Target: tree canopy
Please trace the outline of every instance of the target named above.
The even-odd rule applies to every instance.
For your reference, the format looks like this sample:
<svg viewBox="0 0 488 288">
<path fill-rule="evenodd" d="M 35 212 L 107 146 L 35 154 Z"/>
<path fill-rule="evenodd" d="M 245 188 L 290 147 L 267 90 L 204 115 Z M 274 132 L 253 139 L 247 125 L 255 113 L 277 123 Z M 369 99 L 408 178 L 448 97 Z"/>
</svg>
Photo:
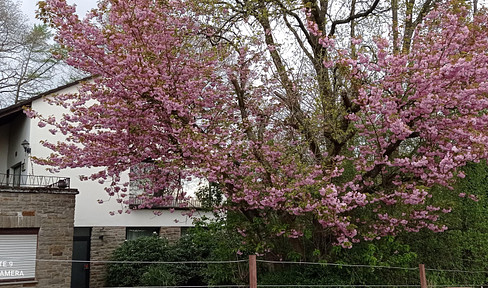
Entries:
<svg viewBox="0 0 488 288">
<path fill-rule="evenodd" d="M 82 20 L 64 0 L 40 1 L 40 17 L 55 29 L 57 42 L 65 49 L 67 63 L 97 77 L 82 86 L 78 94 L 58 95 L 52 102 L 69 108 L 72 112 L 59 119 L 29 111 L 29 115 L 55 127 L 51 132 L 67 134 L 67 142 L 43 143 L 54 151 L 50 158 L 38 161 L 61 168 L 91 166 L 101 169 L 90 178 L 113 184 L 106 191 L 128 204 L 127 183 L 120 183 L 120 173 L 136 166 L 146 173 L 131 173 L 131 179 L 139 179 L 145 187 L 149 204 L 169 201 L 171 196 L 155 196 L 154 192 L 178 186 L 181 179 L 203 177 L 219 185 L 227 200 L 224 208 L 238 211 L 244 218 L 240 233 L 255 238 L 265 252 L 269 237 L 313 238 L 322 254 L 333 243 L 349 248 L 353 243 L 393 235 L 401 231 L 417 232 L 423 228 L 441 232 L 447 228 L 438 222 L 439 216 L 451 210 L 432 199 L 432 187 L 451 187 L 456 179 L 465 175 L 458 168 L 487 157 L 488 25 L 487 11 L 480 9 L 473 14 L 467 2 L 459 1 L 328 1 L 254 0 L 202 1 L 104 0 Z"/>
<path fill-rule="evenodd" d="M 41 25 L 29 26 L 25 17 L 20 11 L 19 7 L 9 0 L 2 0 L 0 3 L 0 63 L 2 67 L 0 70 L 0 107 L 6 106 L 18 102 L 26 97 L 34 95 L 49 87 L 54 66 L 57 62 L 52 56 L 48 42 L 50 34 L 46 27 Z"/>
</svg>

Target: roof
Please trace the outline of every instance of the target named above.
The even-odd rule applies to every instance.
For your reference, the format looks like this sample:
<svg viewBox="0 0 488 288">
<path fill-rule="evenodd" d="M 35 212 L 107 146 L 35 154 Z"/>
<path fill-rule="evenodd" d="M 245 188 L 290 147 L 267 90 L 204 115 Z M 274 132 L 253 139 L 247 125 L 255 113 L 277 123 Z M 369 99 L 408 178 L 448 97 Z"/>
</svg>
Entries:
<svg viewBox="0 0 488 288">
<path fill-rule="evenodd" d="M 10 121 L 18 115 L 23 113 L 23 107 L 26 106 L 30 107 L 33 101 L 43 97 L 44 96 L 52 94 L 58 92 L 62 90 L 76 85 L 82 82 L 89 80 L 93 78 L 93 76 L 89 76 L 72 82 L 47 91 L 40 94 L 7 107 L 0 110 L 0 126 Z"/>
</svg>

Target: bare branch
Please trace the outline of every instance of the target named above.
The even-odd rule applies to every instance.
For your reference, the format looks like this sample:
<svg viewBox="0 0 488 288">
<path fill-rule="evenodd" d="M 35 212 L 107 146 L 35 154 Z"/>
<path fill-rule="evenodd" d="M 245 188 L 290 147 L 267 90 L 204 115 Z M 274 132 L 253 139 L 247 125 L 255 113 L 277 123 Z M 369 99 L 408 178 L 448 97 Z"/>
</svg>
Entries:
<svg viewBox="0 0 488 288">
<path fill-rule="evenodd" d="M 336 26 L 342 24 L 346 24 L 354 20 L 362 17 L 366 17 L 374 11 L 379 3 L 379 0 L 375 0 L 374 2 L 368 10 L 352 15 L 351 15 L 347 18 L 333 21 L 331 27 L 330 31 L 328 35 L 330 37 L 334 35 L 336 30 Z"/>
</svg>

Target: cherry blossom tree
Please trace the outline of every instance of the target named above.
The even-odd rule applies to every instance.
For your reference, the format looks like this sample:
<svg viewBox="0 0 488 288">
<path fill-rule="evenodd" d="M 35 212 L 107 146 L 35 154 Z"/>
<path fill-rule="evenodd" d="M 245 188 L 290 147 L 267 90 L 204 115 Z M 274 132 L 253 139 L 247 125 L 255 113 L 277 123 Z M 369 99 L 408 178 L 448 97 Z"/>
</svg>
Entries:
<svg viewBox="0 0 488 288">
<path fill-rule="evenodd" d="M 222 208 L 237 211 L 246 219 L 238 231 L 261 242 L 262 252 L 269 248 L 269 238 L 287 237 L 291 240 L 310 236 L 320 252 L 326 254 L 332 242 L 347 248 L 355 242 L 426 228 L 437 232 L 447 229 L 438 220 L 450 208 L 432 199 L 431 188 L 438 185 L 448 187 L 462 174 L 457 168 L 487 158 L 488 92 L 488 17 L 482 8 L 473 14 L 463 1 L 390 2 L 370 1 L 361 2 L 253 0 L 233 1 L 200 1 L 104 0 L 81 21 L 64 0 L 40 1 L 40 16 L 57 30 L 56 40 L 66 49 L 67 63 L 95 76 L 92 82 L 85 83 L 77 94 L 59 95 L 50 101 L 71 110 L 62 119 L 26 112 L 53 127 L 51 133 L 64 133 L 68 139 L 62 143 L 43 143 L 54 151 L 51 157 L 37 161 L 59 167 L 100 167 L 100 171 L 88 177 L 111 183 L 106 191 L 127 205 L 128 183 L 120 183 L 120 173 L 136 166 L 145 173 L 130 173 L 145 189 L 148 206 L 172 200 L 170 195 L 157 196 L 156 192 L 177 187 L 182 179 L 198 177 L 217 183 L 228 201 Z"/>
</svg>

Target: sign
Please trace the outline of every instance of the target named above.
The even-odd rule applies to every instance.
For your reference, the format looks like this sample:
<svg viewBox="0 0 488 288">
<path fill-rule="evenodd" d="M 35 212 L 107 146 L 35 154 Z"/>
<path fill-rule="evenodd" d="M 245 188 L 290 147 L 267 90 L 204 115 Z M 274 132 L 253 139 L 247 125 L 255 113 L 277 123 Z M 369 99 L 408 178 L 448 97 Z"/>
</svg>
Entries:
<svg viewBox="0 0 488 288">
<path fill-rule="evenodd" d="M 0 234 L 0 282 L 3 282 L 11 280 L 16 280 L 35 279 L 35 273 L 37 250 L 37 234 L 22 234 L 18 235 L 14 234 Z"/>
<path fill-rule="evenodd" d="M 25 278 L 25 274 L 24 274 L 23 270 L 15 270 L 16 268 L 13 261 L 1 261 L 0 259 L 0 277 L 8 277 L 21 278 Z"/>
</svg>

